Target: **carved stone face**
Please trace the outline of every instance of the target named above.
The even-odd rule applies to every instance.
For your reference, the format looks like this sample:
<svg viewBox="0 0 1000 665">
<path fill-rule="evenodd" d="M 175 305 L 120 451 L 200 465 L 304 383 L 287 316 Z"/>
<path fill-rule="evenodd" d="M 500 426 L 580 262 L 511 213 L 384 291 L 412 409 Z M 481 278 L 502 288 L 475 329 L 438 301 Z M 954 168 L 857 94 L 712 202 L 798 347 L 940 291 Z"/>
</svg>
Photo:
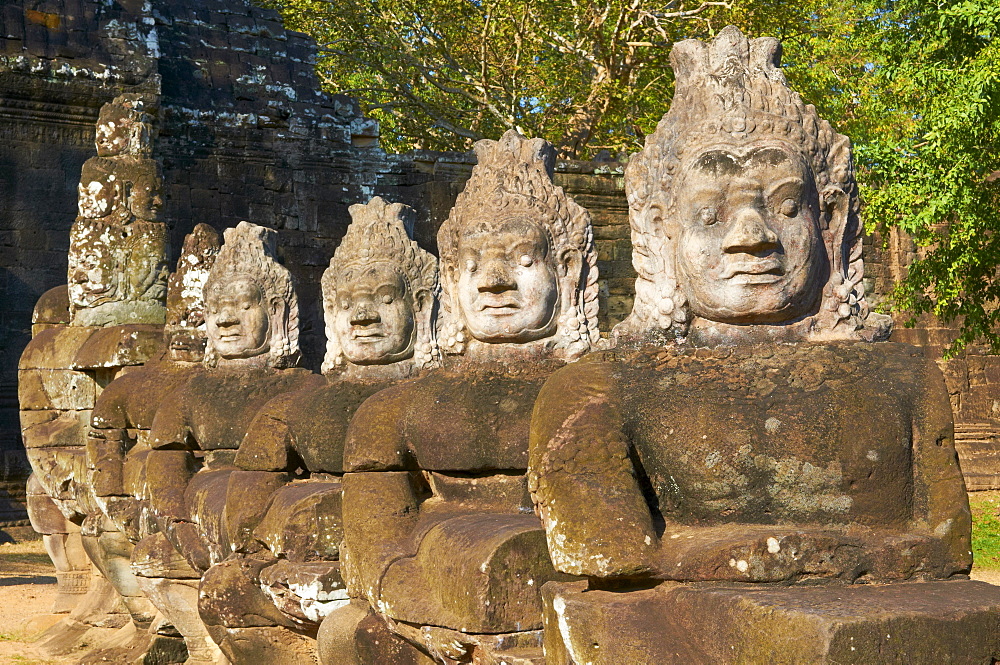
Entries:
<svg viewBox="0 0 1000 665">
<path fill-rule="evenodd" d="M 792 320 L 813 311 L 821 292 L 821 277 L 828 264 L 818 225 L 818 200 L 810 170 L 800 155 L 782 147 L 758 146 L 746 148 L 718 147 L 702 152 L 685 171 L 676 193 L 674 227 L 677 274 L 694 315 L 723 323 L 778 323 Z"/>
<path fill-rule="evenodd" d="M 261 289 L 254 281 L 246 277 L 239 277 L 229 282 L 212 284 L 206 291 L 206 323 L 207 333 L 219 355 L 225 359 L 250 358 L 269 351 L 270 329 L 270 316 Z"/>
<path fill-rule="evenodd" d="M 452 268 L 457 290 L 457 298 L 466 326 L 476 339 L 486 342 L 526 342 L 549 336 L 555 328 L 559 292 L 556 267 L 546 235 L 535 223 L 522 219 L 511 219 L 499 224 L 474 226 L 460 238 L 458 248 L 458 265 Z"/>
<path fill-rule="evenodd" d="M 150 221 L 158 221 L 163 204 L 163 200 L 156 179 L 150 176 L 144 176 L 139 178 L 131 185 L 128 200 L 128 206 L 131 213 L 139 219 Z"/>
<path fill-rule="evenodd" d="M 102 113 L 97 124 L 95 136 L 95 141 L 98 155 L 102 157 L 114 156 L 122 153 L 128 147 L 130 131 L 122 113 Z"/>
<path fill-rule="evenodd" d="M 70 302 L 79 308 L 93 307 L 118 299 L 118 281 L 115 269 L 116 259 L 110 246 L 103 237 L 92 235 L 86 239 L 72 243 L 70 258 L 71 263 L 68 278 L 68 290 Z"/>
<path fill-rule="evenodd" d="M 349 279 L 343 276 L 338 278 L 335 301 L 328 304 L 327 316 L 333 321 L 333 328 L 345 357 L 350 362 L 357 365 L 389 364 L 412 356 L 415 333 L 414 307 L 404 280 L 396 270 L 383 262 L 352 273 Z"/>
<path fill-rule="evenodd" d="M 81 182 L 78 186 L 78 207 L 80 216 L 90 219 L 95 219 L 103 217 L 110 213 L 117 199 L 117 188 L 114 183 L 103 180 L 91 180 L 85 184 Z"/>
<path fill-rule="evenodd" d="M 170 360 L 178 362 L 190 362 L 197 363 L 203 360 L 207 339 L 196 330 L 186 329 L 179 329 L 170 334 L 168 346 L 168 356 Z"/>
</svg>

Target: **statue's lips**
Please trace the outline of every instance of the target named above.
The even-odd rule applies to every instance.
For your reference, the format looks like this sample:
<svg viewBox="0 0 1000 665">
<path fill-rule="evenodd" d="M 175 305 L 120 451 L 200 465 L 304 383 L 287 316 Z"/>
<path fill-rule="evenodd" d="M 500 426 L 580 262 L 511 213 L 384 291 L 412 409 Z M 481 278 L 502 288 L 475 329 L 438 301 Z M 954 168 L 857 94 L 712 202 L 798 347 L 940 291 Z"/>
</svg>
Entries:
<svg viewBox="0 0 1000 665">
<path fill-rule="evenodd" d="M 385 334 L 379 330 L 352 330 L 351 335 L 352 340 L 363 343 L 370 342 L 374 342 L 384 338 Z"/>
<path fill-rule="evenodd" d="M 505 315 L 514 313 L 522 307 L 519 303 L 509 298 L 495 298 L 481 297 L 477 305 L 479 311 L 493 315 Z"/>
<path fill-rule="evenodd" d="M 76 284 L 72 284 L 71 288 L 79 291 L 86 295 L 98 296 L 108 292 L 111 290 L 111 285 L 89 282 L 79 282 Z"/>
<path fill-rule="evenodd" d="M 784 276 L 785 272 L 781 262 L 772 258 L 755 261 L 738 261 L 726 266 L 721 275 L 722 279 L 732 280 L 738 283 L 751 284 L 758 284 L 771 283 L 779 280 Z"/>
</svg>

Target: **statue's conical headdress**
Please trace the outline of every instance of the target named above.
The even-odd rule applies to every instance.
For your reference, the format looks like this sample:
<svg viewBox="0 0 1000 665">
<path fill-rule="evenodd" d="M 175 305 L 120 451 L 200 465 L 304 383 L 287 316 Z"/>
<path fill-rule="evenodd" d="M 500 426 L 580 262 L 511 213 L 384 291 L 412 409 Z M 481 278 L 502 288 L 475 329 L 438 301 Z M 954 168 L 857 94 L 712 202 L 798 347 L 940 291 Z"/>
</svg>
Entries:
<svg viewBox="0 0 1000 665">
<path fill-rule="evenodd" d="M 813 173 L 821 207 L 821 230 L 832 274 L 824 292 L 815 328 L 829 333 L 835 329 L 850 337 L 863 327 L 869 313 L 862 283 L 863 272 L 861 226 L 858 214 L 859 205 L 849 139 L 838 133 L 790 88 L 780 68 L 781 44 L 774 38 L 747 39 L 736 27 L 728 26 L 709 44 L 689 39 L 676 44 L 670 55 L 676 78 L 674 97 L 669 111 L 646 140 L 644 149 L 630 158 L 625 180 L 632 230 L 633 264 L 638 274 L 633 314 L 615 330 L 616 335 L 638 336 L 656 329 L 682 336 L 686 330 L 688 313 L 682 292 L 677 286 L 670 241 L 658 220 L 660 215 L 674 215 L 673 187 L 682 167 L 700 152 L 713 146 L 763 142 L 784 144 L 804 157 Z"/>
<path fill-rule="evenodd" d="M 438 244 L 442 273 L 447 274 L 448 268 L 457 266 L 459 241 L 462 235 L 476 226 L 488 227 L 514 217 L 521 217 L 537 223 L 547 236 L 554 256 L 559 256 L 565 249 L 575 249 L 582 254 L 582 276 L 573 303 L 560 317 L 556 344 L 575 356 L 588 350 L 599 341 L 598 316 L 597 262 L 589 213 L 569 197 L 553 180 L 555 151 L 552 145 L 540 138 L 528 139 L 509 129 L 499 141 L 481 140 L 475 144 L 477 163 L 468 182 L 438 233 Z M 442 345 L 448 353 L 461 353 L 465 334 L 461 330 L 460 316 L 446 275 L 443 302 L 446 330 L 442 338 Z"/>
<path fill-rule="evenodd" d="M 298 341 L 299 331 L 299 310 L 292 277 L 288 270 L 278 262 L 276 257 L 277 235 L 276 230 L 242 221 L 234 228 L 224 230 L 224 243 L 217 257 L 206 282 L 205 289 L 206 294 L 217 285 L 225 284 L 239 278 L 251 279 L 260 288 L 269 313 L 270 335 L 269 365 L 278 368 L 294 366 L 300 358 Z M 206 352 L 205 363 L 214 366 L 219 358 L 210 338 Z"/>
<path fill-rule="evenodd" d="M 415 214 L 412 208 L 400 203 L 389 203 L 380 197 L 374 197 L 369 203 L 352 205 L 349 209 L 352 220 L 343 239 L 334 254 L 322 278 L 323 299 L 328 303 L 334 301 L 338 280 L 350 281 L 352 274 L 378 263 L 387 264 L 400 273 L 407 284 L 408 297 L 416 299 L 423 291 L 428 297 L 426 321 L 417 321 L 417 336 L 414 348 L 414 362 L 420 368 L 433 363 L 437 355 L 436 346 L 430 321 L 431 300 L 437 296 L 438 290 L 437 262 L 434 256 L 424 250 L 410 237 L 407 228 L 412 228 Z M 341 346 L 328 318 L 327 325 L 327 350 L 322 370 L 329 371 L 345 362 Z"/>
</svg>

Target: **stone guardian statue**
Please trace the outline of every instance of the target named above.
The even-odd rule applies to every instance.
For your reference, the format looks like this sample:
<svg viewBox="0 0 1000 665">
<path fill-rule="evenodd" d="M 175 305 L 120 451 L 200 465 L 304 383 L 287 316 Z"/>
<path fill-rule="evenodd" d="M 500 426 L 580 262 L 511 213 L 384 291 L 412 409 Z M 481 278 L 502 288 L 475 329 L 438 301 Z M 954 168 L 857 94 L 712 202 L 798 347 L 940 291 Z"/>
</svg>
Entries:
<svg viewBox="0 0 1000 665">
<path fill-rule="evenodd" d="M 200 612 L 213 637 L 233 664 L 312 662 L 316 649 L 315 633 L 325 616 L 348 604 L 339 555 L 342 540 L 341 491 L 344 440 L 350 419 L 366 397 L 437 364 L 438 356 L 432 319 L 438 291 L 437 260 L 408 236 L 415 212 L 407 206 L 377 198 L 349 207 L 353 220 L 321 279 L 328 341 L 323 376 L 315 376 L 298 389 L 275 397 L 259 410 L 241 444 L 229 482 L 226 508 L 229 545 L 235 555 L 209 568 L 201 582 Z M 341 622 L 341 629 L 354 628 L 349 618 Z"/>
<path fill-rule="evenodd" d="M 231 553 L 226 537 L 226 489 L 240 442 L 257 411 L 276 395 L 296 389 L 313 375 L 298 367 L 298 305 L 291 274 L 276 261 L 277 233 L 271 229 L 244 222 L 224 232 L 224 242 L 204 285 L 206 344 L 203 368 L 162 400 L 153 419 L 149 435 L 151 450 L 146 458 L 146 491 L 159 531 L 142 539 L 132 552 L 132 567 L 144 592 L 184 637 L 192 662 L 216 662 L 223 657 L 201 620 L 197 610 L 199 580 L 204 571 Z"/>
<path fill-rule="evenodd" d="M 852 659 L 847 646 L 883 642 L 880 610 L 886 601 L 908 605 L 929 587 L 904 582 L 961 577 L 971 567 L 969 509 L 954 446 L 948 395 L 937 365 L 913 347 L 885 342 L 887 318 L 871 313 L 863 295 L 860 225 L 849 143 L 789 88 L 779 67 L 780 43 L 770 38 L 749 40 L 731 26 L 707 44 L 689 39 L 674 46 L 671 57 L 678 81 L 672 107 L 629 164 L 626 182 L 638 274 L 633 314 L 615 330 L 620 346 L 555 372 L 538 395 L 531 426 L 530 482 L 555 568 L 587 581 L 546 586 L 546 651 L 549 663 L 738 662 L 744 653 L 797 654 L 782 662 L 843 662 Z M 769 612 L 813 605 L 828 608 L 821 623 L 835 633 L 839 615 L 857 617 L 866 627 L 841 643 L 791 609 L 795 646 L 761 623 Z M 832 583 L 904 583 L 882 592 L 816 590 Z M 793 588 L 766 598 L 731 585 L 779 583 Z M 967 591 L 938 582 L 949 602 Z"/>
<path fill-rule="evenodd" d="M 474 659 L 498 663 L 514 649 L 540 649 L 541 607 L 538 591 L 543 581 L 559 577 L 550 564 L 541 527 L 531 508 L 526 485 L 528 424 L 537 391 L 552 370 L 588 351 L 597 341 L 597 270 L 589 215 L 552 182 L 554 151 L 548 143 L 509 131 L 498 141 L 486 140 L 476 143 L 478 164 L 438 235 L 443 292 L 439 341 L 445 355 L 442 368 L 375 394 L 360 407 L 351 422 L 344 451 L 344 574 L 351 598 L 368 602 L 376 614 L 364 621 L 337 649 L 323 639 L 328 626 L 338 621 L 339 610 L 329 615 L 320 633 L 320 653 L 325 663 L 376 662 L 419 663 Z"/>
</svg>

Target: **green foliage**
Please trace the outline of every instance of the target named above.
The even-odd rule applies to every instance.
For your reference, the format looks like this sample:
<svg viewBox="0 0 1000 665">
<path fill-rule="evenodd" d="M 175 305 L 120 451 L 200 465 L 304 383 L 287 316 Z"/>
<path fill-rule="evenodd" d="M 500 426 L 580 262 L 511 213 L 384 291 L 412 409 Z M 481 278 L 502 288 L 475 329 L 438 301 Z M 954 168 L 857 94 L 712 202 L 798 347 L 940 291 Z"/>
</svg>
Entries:
<svg viewBox="0 0 1000 665">
<path fill-rule="evenodd" d="M 334 3 L 316 0 L 259 0 L 283 13 L 287 26 L 311 34 L 322 47 L 317 69 L 327 90 L 357 96 L 366 114 L 380 121 L 383 147 L 401 152 L 413 148 L 467 150 L 478 138 L 497 137 L 509 128 L 550 140 L 568 157 L 588 157 L 603 149 L 620 156 L 637 149 L 668 107 L 674 80 L 668 57 L 673 42 L 687 38 L 708 38 L 730 22 L 753 34 L 773 34 L 784 39 L 788 53 L 795 62 L 789 75 L 806 90 L 825 90 L 862 65 L 857 53 L 845 51 L 848 61 L 833 59 L 820 67 L 817 58 L 849 36 L 866 0 L 803 1 L 709 0 L 697 4 L 651 2 L 644 0 L 344 0 Z M 818 93 L 815 98 L 838 108 L 843 101 Z"/>
<path fill-rule="evenodd" d="M 947 322 L 958 320 L 963 328 L 950 354 L 979 339 L 1000 350 L 997 267 L 1000 262 L 1000 179 L 1000 47 L 1000 5 L 994 0 L 902 0 L 888 4 L 890 10 L 870 21 L 865 45 L 873 63 L 867 108 L 871 121 L 857 154 L 868 176 L 862 180 L 869 225 L 887 234 L 895 226 L 913 237 L 921 255 L 889 299 L 893 309 L 912 314 L 932 313 Z"/>
<path fill-rule="evenodd" d="M 972 544 L 975 569 L 1000 569 L 1000 520 L 997 515 L 1000 505 L 997 501 L 998 492 L 978 492 L 970 494 L 970 507 L 972 512 L 973 522 Z"/>
</svg>

